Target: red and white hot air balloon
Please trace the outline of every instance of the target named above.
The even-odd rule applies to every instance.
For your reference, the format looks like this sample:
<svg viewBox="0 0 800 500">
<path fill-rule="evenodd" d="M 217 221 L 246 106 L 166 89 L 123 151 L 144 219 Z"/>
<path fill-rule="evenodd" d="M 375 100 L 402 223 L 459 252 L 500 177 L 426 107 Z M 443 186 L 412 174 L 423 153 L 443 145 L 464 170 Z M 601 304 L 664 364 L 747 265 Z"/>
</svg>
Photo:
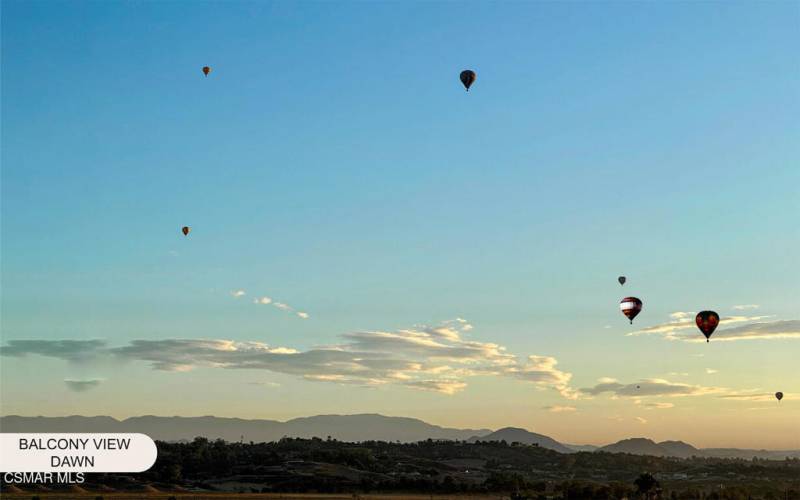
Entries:
<svg viewBox="0 0 800 500">
<path fill-rule="evenodd" d="M 642 301 L 635 297 L 625 297 L 620 303 L 620 308 L 623 314 L 629 319 L 632 325 L 633 320 L 639 313 L 642 309 Z"/>
</svg>

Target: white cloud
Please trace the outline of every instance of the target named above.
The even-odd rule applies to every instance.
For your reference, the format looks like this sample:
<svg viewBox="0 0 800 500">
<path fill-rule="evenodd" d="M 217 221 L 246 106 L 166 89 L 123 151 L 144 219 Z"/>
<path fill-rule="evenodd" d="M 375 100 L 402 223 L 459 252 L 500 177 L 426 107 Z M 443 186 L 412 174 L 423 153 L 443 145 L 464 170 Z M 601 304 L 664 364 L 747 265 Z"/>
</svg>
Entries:
<svg viewBox="0 0 800 500">
<path fill-rule="evenodd" d="M 642 406 L 646 409 L 667 409 L 672 408 L 675 406 L 673 403 L 663 402 L 653 402 L 651 403 L 643 403 Z"/>
<path fill-rule="evenodd" d="M 719 396 L 720 399 L 724 399 L 742 401 L 777 401 L 775 397 L 774 393 L 756 389 L 748 390 L 728 393 Z"/>
<path fill-rule="evenodd" d="M 787 320 L 761 321 L 769 316 L 729 316 L 720 318 L 720 328 L 714 332 L 711 341 L 761 340 L 775 339 L 800 339 L 800 320 Z M 690 342 L 706 342 L 705 338 L 698 330 L 693 319 L 677 318 L 672 321 L 652 326 L 627 334 L 628 336 L 651 335 L 659 335 L 666 339 Z"/>
<path fill-rule="evenodd" d="M 245 296 L 246 294 L 247 293 L 243 290 L 233 290 L 235 291 L 231 291 L 231 295 L 235 298 L 239 298 Z"/>
<path fill-rule="evenodd" d="M 547 386 L 556 388 L 562 396 L 568 399 L 578 399 L 578 393 L 573 389 L 569 387 L 569 382 L 573 374 L 560 371 L 556 366 L 558 362 L 555 358 L 547 356 L 542 356 L 532 355 L 528 357 L 527 362 L 505 367 L 505 372 L 508 374 L 525 381 L 531 382 L 539 386 Z"/>
<path fill-rule="evenodd" d="M 678 382 L 671 382 L 667 380 L 654 378 L 650 379 L 644 379 L 635 383 L 623 384 L 611 378 L 601 378 L 598 384 L 592 387 L 579 389 L 579 395 L 596 396 L 606 393 L 616 397 L 622 397 L 637 398 L 653 396 L 679 397 L 688 396 L 698 396 L 718 393 L 725 390 L 723 388 L 713 387 L 707 387 Z"/>
<path fill-rule="evenodd" d="M 557 413 L 569 412 L 573 412 L 577 411 L 577 408 L 570 406 L 552 405 L 554 406 L 546 406 L 542 408 L 550 412 Z"/>
<path fill-rule="evenodd" d="M 761 305 L 755 304 L 745 304 L 743 305 L 736 305 L 732 306 L 732 309 L 735 310 L 741 311 L 746 310 L 750 310 L 759 309 Z"/>
<path fill-rule="evenodd" d="M 453 395 L 467 386 L 466 379 L 477 376 L 508 377 L 528 382 L 538 389 L 554 389 L 565 397 L 576 399 L 579 393 L 568 386 L 572 375 L 557 368 L 558 360 L 549 356 L 533 355 L 518 357 L 497 344 L 462 338 L 462 333 L 471 330 L 466 321 L 461 320 L 432 327 L 423 326 L 394 331 L 361 331 L 344 334 L 338 344 L 300 351 L 287 347 L 273 346 L 257 341 L 239 341 L 220 339 L 180 339 L 134 340 L 120 347 L 110 347 L 103 341 L 47 341 L 11 340 L 0 348 L 0 355 L 16 357 L 39 355 L 75 362 L 105 357 L 148 362 L 153 369 L 165 371 L 187 371 L 197 368 L 264 370 L 297 376 L 307 380 L 372 387 L 389 384 Z"/>
<path fill-rule="evenodd" d="M 709 368 L 706 368 L 705 372 L 708 374 L 714 374 L 718 373 L 718 370 Z"/>
<path fill-rule="evenodd" d="M 416 381 L 410 381 L 404 384 L 405 386 L 421 390 L 438 392 L 451 395 L 461 391 L 468 385 L 462 381 L 454 380 L 418 380 Z"/>
<path fill-rule="evenodd" d="M 292 313 L 296 316 L 302 319 L 307 319 L 311 316 L 306 312 L 302 311 L 298 311 L 294 308 L 287 304 L 282 302 L 276 301 L 272 298 L 267 296 L 263 296 L 254 300 L 254 304 L 261 305 L 270 305 L 280 310 Z"/>
</svg>

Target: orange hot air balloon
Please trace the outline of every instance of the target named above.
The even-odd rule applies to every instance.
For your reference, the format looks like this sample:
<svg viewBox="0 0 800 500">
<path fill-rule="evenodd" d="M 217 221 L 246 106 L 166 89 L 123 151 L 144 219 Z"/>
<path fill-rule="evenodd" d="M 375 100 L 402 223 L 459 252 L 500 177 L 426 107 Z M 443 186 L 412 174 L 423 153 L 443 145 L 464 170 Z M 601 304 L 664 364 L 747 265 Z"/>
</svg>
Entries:
<svg viewBox="0 0 800 500">
<path fill-rule="evenodd" d="M 191 228 L 187 226 L 182 227 L 182 230 L 181 230 L 184 236 L 188 236 L 191 230 Z"/>
<path fill-rule="evenodd" d="M 623 314 L 629 319 L 632 325 L 633 320 L 639 313 L 642 309 L 643 304 L 641 300 L 635 297 L 625 297 L 620 303 L 620 308 Z"/>
<path fill-rule="evenodd" d="M 710 341 L 710 337 L 718 326 L 720 320 L 718 314 L 713 311 L 700 311 L 696 317 L 696 324 L 700 330 L 705 336 L 708 342 Z"/>
<path fill-rule="evenodd" d="M 476 73 L 471 70 L 465 70 L 460 73 L 460 78 L 459 76 L 461 82 L 464 86 L 467 92 L 471 86 L 475 81 L 476 79 Z"/>
<path fill-rule="evenodd" d="M 783 393 L 781 392 L 776 392 L 775 395 L 776 399 L 777 397 L 778 401 L 781 401 L 783 398 Z"/>
<path fill-rule="evenodd" d="M 211 68 L 208 66 L 204 66 L 202 69 L 202 71 L 206 77 L 211 72 Z"/>
</svg>

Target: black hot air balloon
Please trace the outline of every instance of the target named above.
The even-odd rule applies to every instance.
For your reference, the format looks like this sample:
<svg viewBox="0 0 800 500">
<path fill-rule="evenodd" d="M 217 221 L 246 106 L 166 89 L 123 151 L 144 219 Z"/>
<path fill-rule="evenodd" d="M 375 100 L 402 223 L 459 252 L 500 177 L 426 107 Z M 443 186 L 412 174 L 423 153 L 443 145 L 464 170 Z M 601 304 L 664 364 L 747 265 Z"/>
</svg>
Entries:
<svg viewBox="0 0 800 500">
<path fill-rule="evenodd" d="M 211 68 L 208 66 L 204 66 L 202 69 L 202 71 L 206 77 L 211 72 Z"/>
<path fill-rule="evenodd" d="M 783 398 L 783 393 L 781 392 L 776 392 L 775 395 L 776 399 L 777 397 L 778 401 L 781 401 Z"/>
<path fill-rule="evenodd" d="M 191 228 L 187 226 L 183 226 L 181 230 L 184 236 L 188 236 L 188 235 L 191 230 Z"/>
<path fill-rule="evenodd" d="M 626 277 L 624 276 L 619 276 L 618 279 L 618 283 L 619 281 L 620 285 L 624 285 L 626 281 Z"/>
<path fill-rule="evenodd" d="M 705 336 L 708 343 L 711 336 L 717 327 L 720 320 L 718 314 L 713 311 L 700 311 L 696 317 L 696 324 L 700 330 Z"/>
<path fill-rule="evenodd" d="M 465 70 L 460 73 L 460 81 L 464 86 L 467 92 L 471 86 L 475 82 L 476 78 L 476 73 L 471 70 Z"/>
<path fill-rule="evenodd" d="M 632 325 L 633 320 L 639 313 L 642 309 L 642 301 L 635 297 L 625 297 L 620 303 L 620 308 L 623 314 L 629 319 Z"/>
</svg>

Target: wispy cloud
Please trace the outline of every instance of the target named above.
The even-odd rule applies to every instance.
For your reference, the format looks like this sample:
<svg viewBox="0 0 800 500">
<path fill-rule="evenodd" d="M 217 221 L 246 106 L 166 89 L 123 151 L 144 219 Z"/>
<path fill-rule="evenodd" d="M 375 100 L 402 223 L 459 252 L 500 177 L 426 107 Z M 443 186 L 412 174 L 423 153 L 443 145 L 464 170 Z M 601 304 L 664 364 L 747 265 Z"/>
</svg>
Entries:
<svg viewBox="0 0 800 500">
<path fill-rule="evenodd" d="M 83 380 L 65 379 L 64 382 L 68 389 L 75 392 L 85 392 L 97 387 L 103 382 L 103 379 L 91 379 Z"/>
<path fill-rule="evenodd" d="M 231 296 L 235 298 L 239 298 L 245 296 L 246 294 L 245 290 L 240 290 L 235 290 L 231 291 Z"/>
<path fill-rule="evenodd" d="M 417 380 L 407 382 L 403 385 L 416 389 L 428 391 L 438 392 L 451 395 L 461 391 L 468 385 L 462 381 L 454 380 Z"/>
<path fill-rule="evenodd" d="M 769 392 L 757 389 L 751 389 L 753 390 L 740 391 L 736 392 L 736 391 L 717 396 L 721 399 L 744 401 L 776 401 L 776 399 L 773 392 Z"/>
<path fill-rule="evenodd" d="M 793 339 L 800 338 L 800 320 L 787 320 L 761 321 L 769 316 L 730 316 L 720 318 L 720 328 L 713 334 L 712 341 L 760 340 L 780 339 Z M 706 342 L 705 337 L 699 333 L 691 313 L 672 313 L 672 321 L 652 326 L 627 334 L 629 336 L 652 335 L 659 335 L 666 339 L 690 342 Z"/>
<path fill-rule="evenodd" d="M 249 385 L 253 385 L 271 388 L 276 388 L 281 386 L 281 384 L 276 382 L 268 381 L 256 381 L 252 382 L 248 382 Z"/>
<path fill-rule="evenodd" d="M 22 357 L 29 355 L 37 355 L 55 358 L 78 363 L 90 360 L 106 347 L 106 342 L 102 340 L 9 340 L 2 348 L 1 354 L 5 356 Z"/>
<path fill-rule="evenodd" d="M 271 306 L 284 311 L 293 313 L 296 316 L 302 319 L 309 319 L 310 315 L 306 312 L 302 311 L 298 311 L 294 308 L 287 304 L 282 302 L 276 301 L 272 298 L 267 296 L 263 296 L 259 297 L 256 297 L 253 301 L 254 304 L 259 305 L 271 305 Z"/>
<path fill-rule="evenodd" d="M 646 424 L 648 421 L 646 419 L 637 416 L 635 418 L 638 422 L 642 424 Z"/>
<path fill-rule="evenodd" d="M 702 386 L 670 381 L 663 379 L 645 379 L 635 383 L 624 384 L 610 378 L 601 378 L 596 386 L 579 389 L 580 395 L 595 396 L 607 393 L 617 397 L 629 397 L 636 398 L 654 396 L 680 397 L 687 396 L 698 396 L 718 393 L 725 390 L 723 388 Z"/>
<path fill-rule="evenodd" d="M 577 411 L 577 407 L 569 406 L 554 405 L 552 406 L 546 406 L 542 408 L 550 412 L 556 413 L 573 412 Z"/>
<path fill-rule="evenodd" d="M 675 406 L 673 403 L 665 402 L 653 402 L 651 403 L 642 403 L 642 406 L 646 409 L 667 409 L 672 408 Z"/>
<path fill-rule="evenodd" d="M 718 373 L 718 369 L 706 368 L 705 372 L 707 373 L 705 374 L 714 374 Z"/>
<path fill-rule="evenodd" d="M 742 305 L 736 305 L 732 306 L 732 309 L 735 310 L 739 311 L 750 310 L 759 309 L 761 305 L 755 304 L 746 304 Z"/>
<path fill-rule="evenodd" d="M 38 355 L 73 361 L 104 357 L 149 363 L 153 369 L 165 371 L 187 371 L 200 367 L 224 369 L 257 369 L 297 376 L 306 380 L 372 387 L 389 384 L 452 395 L 464 389 L 468 378 L 480 376 L 496 376 L 513 378 L 527 382 L 538 388 L 556 390 L 565 397 L 576 398 L 578 393 L 568 385 L 572 375 L 557 368 L 557 359 L 549 356 L 533 355 L 518 357 L 497 344 L 464 338 L 464 334 L 472 330 L 472 325 L 461 319 L 441 323 L 436 326 L 421 326 L 395 331 L 358 331 L 341 335 L 339 344 L 314 348 L 304 351 L 252 341 L 191 339 L 134 340 L 123 346 L 112 347 L 101 341 L 10 341 L 0 348 L 0 355 L 17 357 Z"/>
</svg>

